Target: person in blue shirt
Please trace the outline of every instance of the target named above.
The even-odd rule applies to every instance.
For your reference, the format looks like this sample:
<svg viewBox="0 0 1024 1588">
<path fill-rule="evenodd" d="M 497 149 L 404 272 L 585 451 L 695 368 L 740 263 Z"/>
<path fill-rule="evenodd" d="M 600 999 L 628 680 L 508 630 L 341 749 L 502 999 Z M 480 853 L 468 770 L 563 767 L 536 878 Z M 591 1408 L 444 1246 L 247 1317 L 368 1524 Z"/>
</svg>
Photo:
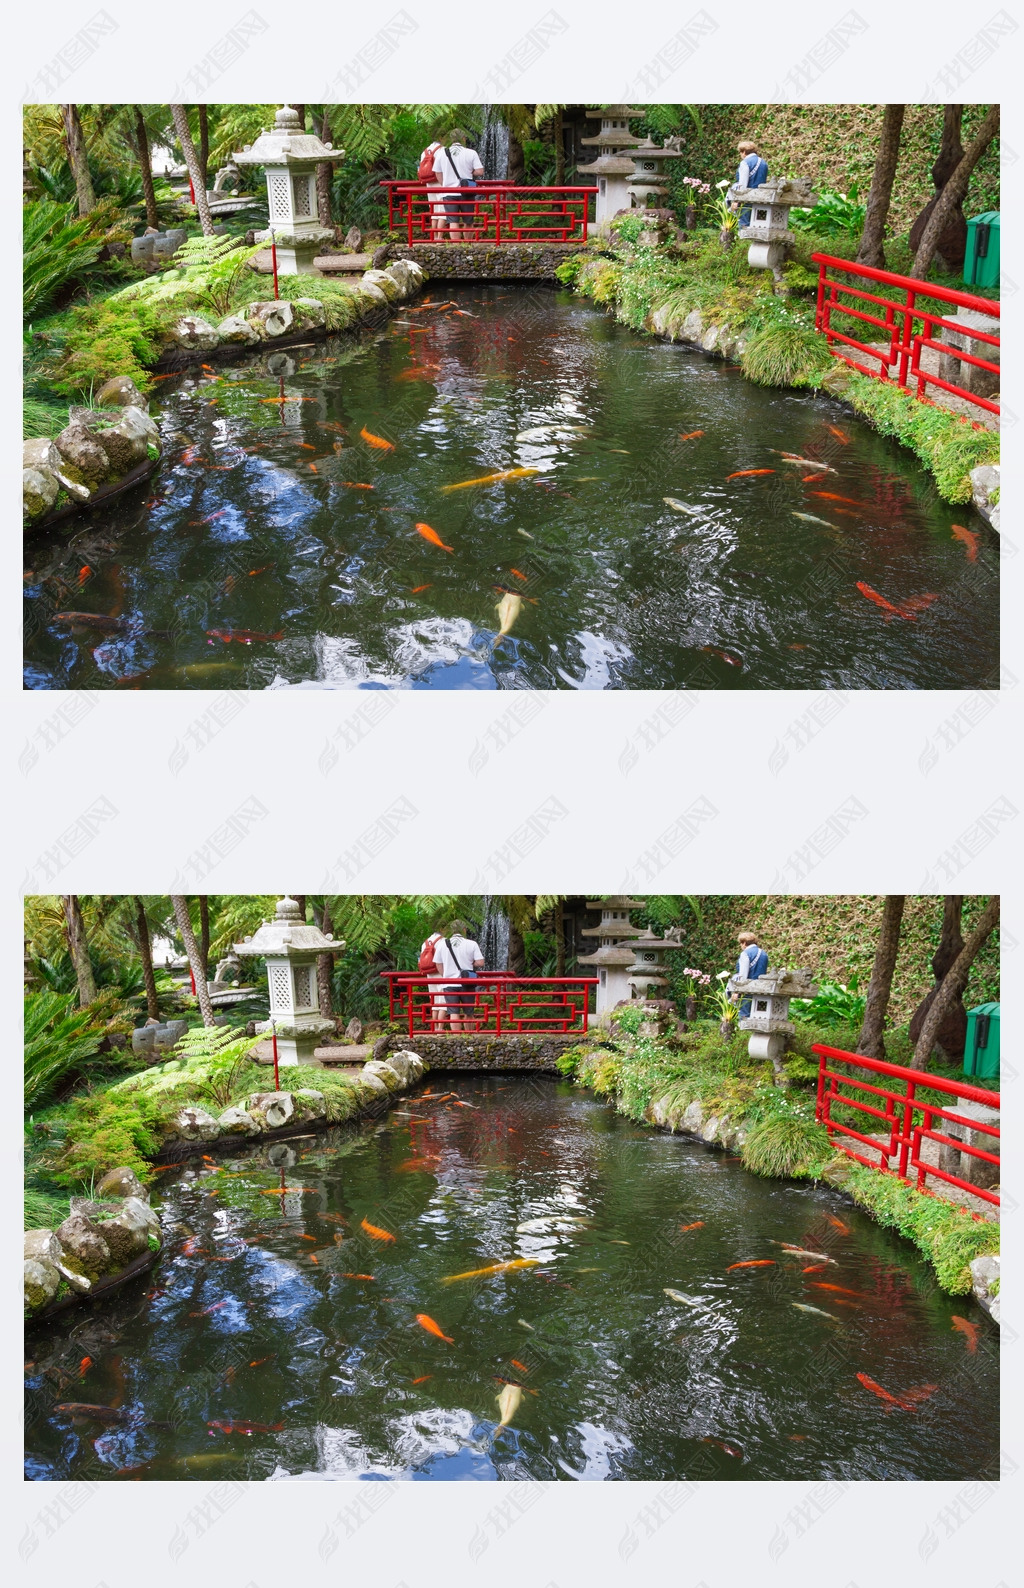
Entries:
<svg viewBox="0 0 1024 1588">
<path fill-rule="evenodd" d="M 757 151 L 757 145 L 745 140 L 738 143 L 737 150 L 740 156 L 740 163 L 737 171 L 736 186 L 742 190 L 752 189 L 758 187 L 767 180 L 769 172 L 768 163 Z M 751 213 L 750 207 L 742 208 L 740 216 L 740 225 L 745 226 L 749 224 Z"/>
<path fill-rule="evenodd" d="M 736 966 L 736 976 L 740 979 L 759 979 L 769 968 L 768 953 L 758 945 L 756 935 L 749 931 L 741 931 L 737 939 L 741 950 Z M 751 999 L 743 999 L 740 1008 L 740 1018 L 747 1018 L 751 1009 Z"/>
</svg>

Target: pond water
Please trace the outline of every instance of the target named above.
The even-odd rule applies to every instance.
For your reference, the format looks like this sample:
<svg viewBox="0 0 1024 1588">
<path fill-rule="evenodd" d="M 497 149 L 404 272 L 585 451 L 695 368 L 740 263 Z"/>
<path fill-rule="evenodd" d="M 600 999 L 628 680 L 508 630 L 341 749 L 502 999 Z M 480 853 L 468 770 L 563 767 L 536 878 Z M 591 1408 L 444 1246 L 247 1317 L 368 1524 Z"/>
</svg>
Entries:
<svg viewBox="0 0 1024 1588">
<path fill-rule="evenodd" d="M 949 508 L 911 455 L 821 397 L 757 387 L 709 356 L 632 333 L 594 305 L 544 287 L 436 284 L 385 327 L 161 381 L 153 408 L 165 440 L 165 462 L 148 485 L 28 543 L 27 688 L 226 688 L 964 688 L 990 683 L 998 666 L 997 538 L 970 508 Z M 497 605 L 510 592 L 512 629 L 499 643 Z M 69 609 L 109 623 L 98 628 L 53 621 Z M 829 465 L 833 473 L 782 460 L 782 451 Z M 465 485 L 515 469 L 513 478 Z"/>
<path fill-rule="evenodd" d="M 915 1250 L 825 1189 L 755 1178 L 733 1158 L 629 1122 L 596 1098 L 545 1076 L 438 1074 L 382 1120 L 259 1148 L 157 1177 L 167 1246 L 156 1268 L 108 1300 L 29 1331 L 27 1476 L 33 1479 L 183 1479 L 301 1477 L 444 1479 L 942 1479 L 993 1476 L 998 1452 L 997 1332 L 970 1297 L 945 1297 Z M 71 1401 L 115 1408 L 106 1421 L 58 1409 Z M 833 1258 L 828 1265 L 783 1256 L 781 1241 Z M 497 1398 L 512 1385 L 523 1393 L 503 1428 Z M 496 1274 L 451 1278 L 509 1261 L 525 1265 Z"/>
</svg>

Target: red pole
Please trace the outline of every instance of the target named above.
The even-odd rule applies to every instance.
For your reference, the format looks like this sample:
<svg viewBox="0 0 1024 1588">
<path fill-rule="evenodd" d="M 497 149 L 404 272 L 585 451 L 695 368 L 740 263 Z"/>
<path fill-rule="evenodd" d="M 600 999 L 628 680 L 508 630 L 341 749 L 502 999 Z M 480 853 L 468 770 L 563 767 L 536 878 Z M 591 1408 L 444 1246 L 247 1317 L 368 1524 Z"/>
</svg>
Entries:
<svg viewBox="0 0 1024 1588">
<path fill-rule="evenodd" d="M 190 966 L 190 973 L 191 993 L 194 998 L 197 994 L 197 991 L 194 973 Z"/>
<path fill-rule="evenodd" d="M 190 202 L 194 207 L 196 203 L 194 185 L 191 176 L 189 180 L 190 198 Z"/>
<path fill-rule="evenodd" d="M 273 276 L 274 296 L 275 300 L 279 300 L 278 275 L 277 255 L 276 246 L 276 237 L 274 231 L 271 230 L 272 247 L 271 245 Z"/>
<path fill-rule="evenodd" d="M 276 1024 L 272 1021 L 272 1039 L 275 1091 L 280 1091 L 279 1080 L 278 1053 L 278 1047 L 276 1031 Z"/>
</svg>

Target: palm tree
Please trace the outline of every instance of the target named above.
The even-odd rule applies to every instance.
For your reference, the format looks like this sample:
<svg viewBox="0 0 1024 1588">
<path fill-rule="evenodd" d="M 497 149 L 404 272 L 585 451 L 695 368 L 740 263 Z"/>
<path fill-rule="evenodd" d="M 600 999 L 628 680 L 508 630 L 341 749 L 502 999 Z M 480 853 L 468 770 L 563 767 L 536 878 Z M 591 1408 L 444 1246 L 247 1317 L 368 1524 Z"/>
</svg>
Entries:
<svg viewBox="0 0 1024 1588">
<path fill-rule="evenodd" d="M 74 104 L 61 104 L 61 112 L 64 125 L 67 156 L 75 181 L 79 216 L 83 217 L 93 210 L 97 202 L 87 159 L 83 128 L 78 106 Z"/>
<path fill-rule="evenodd" d="M 134 124 L 134 141 L 139 163 L 145 203 L 147 227 L 156 229 L 159 225 L 159 220 L 153 180 L 149 141 L 145 120 L 141 106 L 135 104 L 131 108 Z"/>
<path fill-rule="evenodd" d="M 206 192 L 205 177 L 191 135 L 185 105 L 170 105 L 175 130 L 192 183 L 197 213 L 204 235 L 212 235 L 214 230 Z"/>
<path fill-rule="evenodd" d="M 214 1017 L 207 984 L 206 969 L 201 959 L 194 933 L 185 896 L 172 894 L 171 898 L 178 930 L 182 938 L 192 974 L 204 1026 L 213 1027 Z"/>
<path fill-rule="evenodd" d="M 97 998 L 95 977 L 90 959 L 79 895 L 60 896 L 64 916 L 66 941 L 76 974 L 80 1004 L 84 1009 Z"/>
</svg>

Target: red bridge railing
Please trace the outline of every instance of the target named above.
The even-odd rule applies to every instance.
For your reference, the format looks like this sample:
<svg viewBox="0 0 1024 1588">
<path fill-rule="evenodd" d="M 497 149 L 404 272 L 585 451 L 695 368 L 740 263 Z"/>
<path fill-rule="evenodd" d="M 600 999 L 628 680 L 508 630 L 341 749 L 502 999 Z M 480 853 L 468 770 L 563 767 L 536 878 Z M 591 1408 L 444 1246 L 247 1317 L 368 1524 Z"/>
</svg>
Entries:
<svg viewBox="0 0 1024 1588">
<path fill-rule="evenodd" d="M 971 327 L 946 316 L 935 304 L 963 307 L 999 320 L 999 302 L 816 252 L 811 258 L 819 265 L 816 326 L 826 337 L 831 352 L 864 374 L 905 387 L 916 384 L 918 398 L 929 401 L 928 388 L 932 386 L 998 415 L 999 404 L 922 366 L 924 351 L 951 355 L 962 363 L 999 375 L 1000 363 L 942 340 L 940 331 L 957 333 L 961 338 L 999 353 L 999 331 Z M 882 347 L 860 339 L 868 334 L 860 327 L 876 327 Z M 860 362 L 855 354 L 874 363 Z M 837 328 L 836 317 L 845 317 Z"/>
<path fill-rule="evenodd" d="M 408 244 L 446 240 L 449 227 L 460 234 L 459 241 L 504 244 L 520 242 L 587 241 L 588 203 L 597 190 L 586 186 L 534 187 L 501 182 L 481 182 L 478 186 L 462 188 L 388 181 L 389 229 L 405 233 Z M 458 215 L 449 211 L 456 202 L 460 205 Z"/>
<path fill-rule="evenodd" d="M 817 1044 L 812 1049 L 820 1057 L 816 1118 L 825 1125 L 832 1143 L 861 1164 L 896 1173 L 903 1181 L 915 1180 L 918 1189 L 932 1190 L 925 1182 L 930 1178 L 958 1187 L 987 1202 L 1000 1204 L 998 1191 L 960 1176 L 949 1166 L 954 1163 L 963 1169 L 963 1157 L 999 1169 L 1000 1125 L 957 1112 L 957 1102 L 979 1103 L 998 1112 L 1000 1095 L 973 1085 Z M 922 1091 L 942 1094 L 949 1101 L 939 1102 L 919 1096 Z M 966 1139 L 968 1133 L 985 1138 L 986 1147 Z M 926 1158 L 926 1142 L 934 1144 L 938 1152 Z M 982 1179 L 995 1179 L 991 1170 L 981 1170 Z M 949 1126 L 959 1127 L 964 1136 L 952 1135 Z"/>
<path fill-rule="evenodd" d="M 582 976 L 557 978 L 521 977 L 499 972 L 485 972 L 474 978 L 429 977 L 421 972 L 382 971 L 388 983 L 390 1020 L 405 1025 L 410 1036 L 447 1031 L 450 1018 L 477 1031 L 497 1034 L 544 1032 L 587 1032 L 590 988 L 597 985 L 597 979 Z M 461 996 L 458 1008 L 447 1003 L 448 993 Z"/>
</svg>

